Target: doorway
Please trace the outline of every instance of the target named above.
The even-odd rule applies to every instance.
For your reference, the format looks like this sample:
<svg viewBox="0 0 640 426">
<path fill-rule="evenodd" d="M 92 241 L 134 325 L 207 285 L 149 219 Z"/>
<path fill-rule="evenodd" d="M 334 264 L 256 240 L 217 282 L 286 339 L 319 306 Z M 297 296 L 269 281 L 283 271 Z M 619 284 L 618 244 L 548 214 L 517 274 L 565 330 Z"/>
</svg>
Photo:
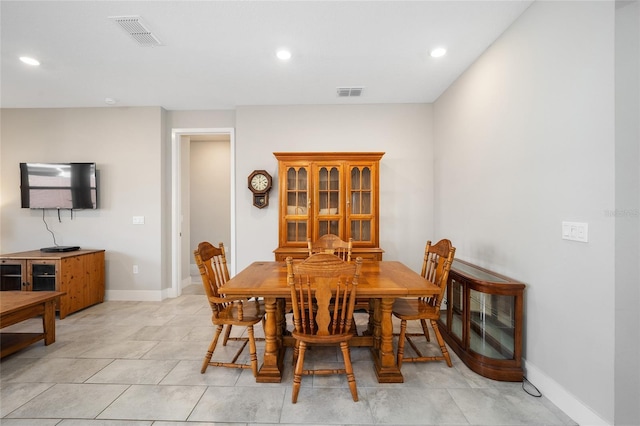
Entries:
<svg viewBox="0 0 640 426">
<path fill-rule="evenodd" d="M 192 249 L 189 232 L 190 225 L 189 204 L 189 160 L 188 155 L 192 140 L 199 141 L 211 141 L 228 140 L 229 188 L 229 245 L 227 252 L 229 262 L 230 274 L 235 275 L 236 254 L 235 240 L 235 137 L 233 128 L 194 128 L 192 129 L 172 129 L 172 238 L 171 250 L 172 278 L 172 285 L 168 297 L 178 297 L 182 292 L 182 288 L 191 283 L 190 270 L 190 262 Z M 218 240 L 211 243 L 217 244 Z"/>
</svg>

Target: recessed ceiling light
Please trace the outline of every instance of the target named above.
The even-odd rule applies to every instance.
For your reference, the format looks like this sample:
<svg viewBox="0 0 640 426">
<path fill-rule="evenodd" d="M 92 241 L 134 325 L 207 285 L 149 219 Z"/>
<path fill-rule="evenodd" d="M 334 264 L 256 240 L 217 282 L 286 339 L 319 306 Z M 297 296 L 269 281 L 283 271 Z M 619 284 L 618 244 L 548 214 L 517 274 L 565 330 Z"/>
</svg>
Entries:
<svg viewBox="0 0 640 426">
<path fill-rule="evenodd" d="M 292 56 L 290 51 L 285 49 L 281 49 L 276 52 L 276 56 L 281 60 L 285 61 L 290 59 L 291 57 Z"/>
<path fill-rule="evenodd" d="M 109 105 L 113 105 L 116 104 L 117 101 L 113 98 L 111 98 L 107 97 L 106 99 L 105 97 L 105 103 Z"/>
<path fill-rule="evenodd" d="M 445 55 L 447 51 L 446 49 L 442 47 L 438 47 L 430 51 L 430 56 L 436 58 L 437 58 L 441 57 Z"/>
<path fill-rule="evenodd" d="M 33 58 L 25 56 L 21 56 L 19 59 L 24 63 L 33 66 L 39 66 L 40 64 L 41 63 L 37 60 Z"/>
</svg>

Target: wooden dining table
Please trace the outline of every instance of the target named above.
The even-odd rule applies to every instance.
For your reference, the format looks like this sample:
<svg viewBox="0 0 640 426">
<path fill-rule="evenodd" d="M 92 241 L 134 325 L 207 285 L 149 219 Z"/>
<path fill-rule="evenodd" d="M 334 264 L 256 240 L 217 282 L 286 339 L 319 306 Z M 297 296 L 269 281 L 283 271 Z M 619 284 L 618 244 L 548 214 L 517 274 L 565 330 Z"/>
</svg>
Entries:
<svg viewBox="0 0 640 426">
<path fill-rule="evenodd" d="M 350 346 L 365 346 L 370 347 L 377 380 L 381 383 L 400 383 L 404 381 L 402 374 L 396 363 L 393 340 L 392 306 L 395 299 L 401 297 L 431 296 L 440 292 L 439 288 L 399 261 L 365 261 L 362 265 L 357 292 L 358 298 L 369 298 L 370 302 L 368 327 L 361 335 L 355 336 L 350 341 Z M 283 360 L 286 347 L 293 345 L 293 339 L 286 330 L 285 317 L 285 307 L 291 296 L 287 281 L 287 270 L 284 262 L 272 261 L 258 261 L 252 263 L 228 281 L 219 291 L 227 298 L 259 297 L 264 299 L 266 316 L 264 325 L 265 341 L 264 359 L 255 381 L 260 382 L 276 383 L 281 381 L 283 369 Z"/>
</svg>

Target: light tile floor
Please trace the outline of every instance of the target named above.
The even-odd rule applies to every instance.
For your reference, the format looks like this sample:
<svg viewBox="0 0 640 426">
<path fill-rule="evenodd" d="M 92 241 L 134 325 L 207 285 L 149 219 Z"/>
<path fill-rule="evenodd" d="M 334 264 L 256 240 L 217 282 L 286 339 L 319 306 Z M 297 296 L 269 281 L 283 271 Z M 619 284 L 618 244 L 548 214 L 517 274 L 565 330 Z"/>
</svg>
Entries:
<svg viewBox="0 0 640 426">
<path fill-rule="evenodd" d="M 444 362 L 405 364 L 402 368 L 405 379 L 404 384 L 379 384 L 376 380 L 368 350 L 364 348 L 352 348 L 352 356 L 360 401 L 353 403 L 344 376 L 303 377 L 298 403 L 291 404 L 291 368 L 287 368 L 281 384 L 256 383 L 250 370 L 229 369 L 209 367 L 205 374 L 200 374 L 201 362 L 213 333 L 209 307 L 199 285 L 188 286 L 181 297 L 160 302 L 106 302 L 56 321 L 56 342 L 48 347 L 40 342 L 0 361 L 0 423 L 5 426 L 21 425 L 100 426 L 250 425 L 254 424 L 327 425 L 576 425 L 573 421 L 544 397 L 536 398 L 524 392 L 521 383 L 496 382 L 473 373 L 452 353 L 454 368 L 448 368 Z M 341 355 L 332 348 L 313 348 L 307 358 L 309 362 L 341 366 Z M 34 319 L 11 328 L 24 331 L 41 329 L 41 321 Z M 231 342 L 227 348 L 221 347 L 220 358 L 235 351 Z M 291 353 L 289 349 L 284 366 L 290 367 Z M 259 358 L 265 344 L 259 341 Z M 263 335 L 259 326 L 255 334 Z"/>
</svg>

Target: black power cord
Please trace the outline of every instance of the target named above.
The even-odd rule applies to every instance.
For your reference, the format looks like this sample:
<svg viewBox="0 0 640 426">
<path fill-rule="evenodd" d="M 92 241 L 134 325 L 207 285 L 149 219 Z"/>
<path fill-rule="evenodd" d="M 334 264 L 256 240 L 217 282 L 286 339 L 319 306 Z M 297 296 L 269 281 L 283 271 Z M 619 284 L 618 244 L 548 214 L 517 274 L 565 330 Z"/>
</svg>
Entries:
<svg viewBox="0 0 640 426">
<path fill-rule="evenodd" d="M 45 219 L 45 209 L 42 209 L 42 214 L 43 212 L 42 219 L 43 221 L 47 230 L 48 231 L 50 232 L 53 238 L 53 241 L 55 246 L 58 246 L 57 241 L 56 243 L 55 235 L 49 228 L 47 223 Z M 59 213 L 59 210 L 58 211 Z"/>
<path fill-rule="evenodd" d="M 538 398 L 542 396 L 541 392 L 525 377 L 527 376 L 523 376 L 522 389 L 528 394 L 534 397 Z M 525 389 L 525 385 L 527 385 L 527 387 L 532 387 L 535 391 L 535 393 L 530 392 L 526 387 Z"/>
</svg>

